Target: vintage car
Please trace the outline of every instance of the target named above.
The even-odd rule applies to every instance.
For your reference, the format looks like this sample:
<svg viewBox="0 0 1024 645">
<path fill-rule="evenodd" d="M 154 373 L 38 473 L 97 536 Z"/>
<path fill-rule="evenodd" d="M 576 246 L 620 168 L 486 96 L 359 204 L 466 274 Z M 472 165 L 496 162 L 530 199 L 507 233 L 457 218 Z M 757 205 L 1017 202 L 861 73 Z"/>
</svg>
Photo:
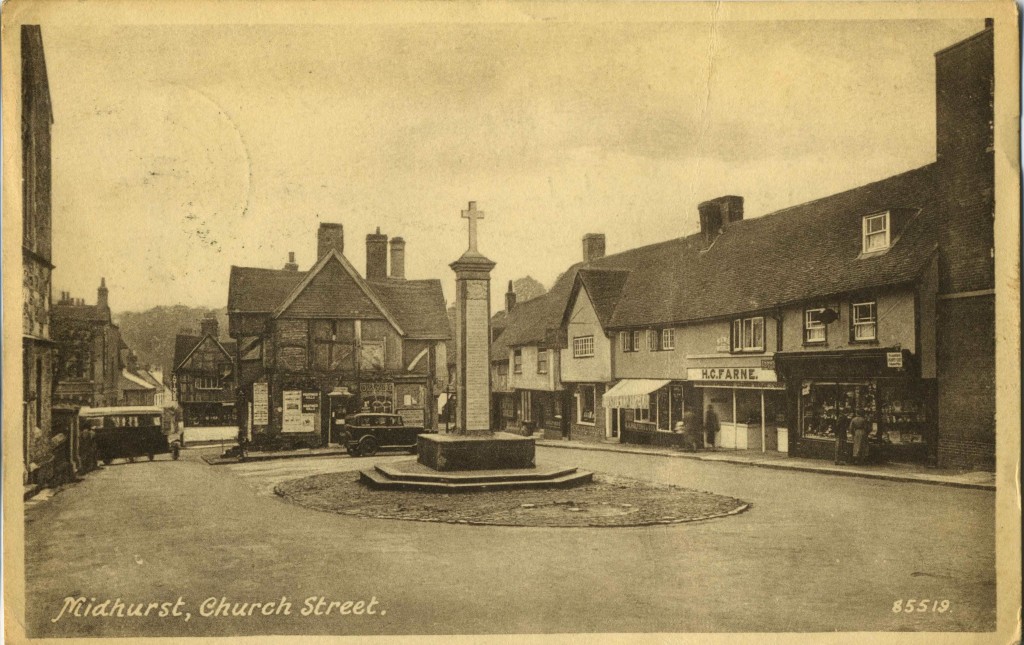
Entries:
<svg viewBox="0 0 1024 645">
<path fill-rule="evenodd" d="M 157 454 L 170 454 L 173 459 L 178 460 L 182 443 L 173 418 L 173 412 L 154 406 L 122 406 L 95 408 L 83 407 L 79 412 L 80 427 L 93 433 L 97 454 L 104 464 L 110 464 L 115 458 L 124 458 L 131 462 L 145 455 L 152 461 Z"/>
<path fill-rule="evenodd" d="M 400 415 L 387 413 L 358 413 L 346 419 L 345 430 L 342 440 L 351 456 L 371 456 L 381 449 L 402 449 L 415 454 L 418 434 L 433 432 L 422 427 L 405 425 Z"/>
</svg>

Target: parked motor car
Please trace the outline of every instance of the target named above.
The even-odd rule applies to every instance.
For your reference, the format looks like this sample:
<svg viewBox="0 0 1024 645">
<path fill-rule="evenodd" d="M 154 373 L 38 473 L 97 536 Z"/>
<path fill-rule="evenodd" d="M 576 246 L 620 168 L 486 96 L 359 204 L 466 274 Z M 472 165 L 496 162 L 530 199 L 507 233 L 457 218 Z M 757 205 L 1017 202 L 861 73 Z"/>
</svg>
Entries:
<svg viewBox="0 0 1024 645">
<path fill-rule="evenodd" d="M 414 454 L 417 446 L 417 438 L 419 434 L 435 432 L 419 426 L 406 425 L 400 415 L 384 413 L 359 413 L 346 419 L 345 432 L 342 440 L 351 456 L 371 456 L 384 449 L 406 450 Z"/>
<path fill-rule="evenodd" d="M 157 454 L 170 454 L 175 461 L 179 458 L 181 446 L 181 434 L 173 422 L 173 416 L 160 407 L 144 406 L 120 406 L 116 407 L 95 408 L 83 407 L 79 412 L 80 424 L 94 433 L 96 450 L 104 464 L 109 464 L 116 458 L 123 458 L 132 461 L 146 455 L 152 461 Z"/>
</svg>

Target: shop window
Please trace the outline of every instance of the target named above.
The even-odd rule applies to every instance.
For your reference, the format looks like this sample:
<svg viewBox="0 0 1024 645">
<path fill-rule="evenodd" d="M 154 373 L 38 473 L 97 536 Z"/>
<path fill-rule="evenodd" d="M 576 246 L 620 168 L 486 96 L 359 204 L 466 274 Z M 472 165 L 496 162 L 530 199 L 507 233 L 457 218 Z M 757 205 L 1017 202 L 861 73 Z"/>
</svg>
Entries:
<svg viewBox="0 0 1024 645">
<path fill-rule="evenodd" d="M 641 336 L 641 330 L 633 330 L 619 333 L 622 339 L 622 352 L 637 352 L 640 350 Z"/>
<path fill-rule="evenodd" d="M 537 374 L 547 374 L 549 370 L 548 362 L 549 360 L 549 354 L 548 350 L 538 350 L 537 359 Z"/>
<path fill-rule="evenodd" d="M 594 385 L 579 385 L 577 395 L 577 422 L 590 425 L 595 424 L 596 394 L 596 390 Z"/>
<path fill-rule="evenodd" d="M 905 383 L 883 384 L 880 381 L 879 388 L 881 432 L 888 442 L 895 445 L 915 444 L 920 445 L 926 443 L 931 427 L 926 407 L 923 403 L 924 393 L 917 388 Z"/>
<path fill-rule="evenodd" d="M 852 304 L 852 317 L 851 315 L 852 335 L 851 340 L 855 342 L 873 341 L 877 339 L 877 333 L 876 302 L 864 302 Z"/>
<path fill-rule="evenodd" d="M 517 349 L 513 351 L 513 372 L 516 374 L 522 374 L 522 349 Z"/>
<path fill-rule="evenodd" d="M 634 421 L 639 422 L 649 422 L 651 418 L 651 411 L 649 406 L 645 408 L 637 408 L 633 410 L 633 415 Z"/>
<path fill-rule="evenodd" d="M 890 244 L 890 225 L 889 212 L 879 214 L 866 216 L 862 219 L 862 246 L 864 254 L 883 251 L 889 248 Z"/>
<path fill-rule="evenodd" d="M 804 342 L 808 344 L 819 343 L 825 343 L 827 340 L 827 327 L 822 318 L 826 308 L 816 308 L 804 310 Z"/>
<path fill-rule="evenodd" d="M 502 396 L 500 401 L 501 413 L 504 418 L 511 419 L 515 417 L 515 399 L 511 396 Z"/>
<path fill-rule="evenodd" d="M 751 317 L 753 318 L 736 319 L 733 321 L 732 332 L 732 346 L 734 352 L 764 352 L 764 317 Z"/>
<path fill-rule="evenodd" d="M 800 402 L 801 420 L 801 437 L 835 441 L 836 431 L 840 418 L 844 417 L 849 421 L 858 410 L 870 420 L 876 417 L 876 389 L 873 382 L 854 382 L 848 383 L 804 381 L 802 385 Z"/>
<path fill-rule="evenodd" d="M 670 328 L 666 328 L 661 331 L 661 349 L 667 351 L 674 350 L 674 329 Z"/>
<path fill-rule="evenodd" d="M 594 338 L 591 334 L 590 336 L 575 337 L 573 340 L 573 357 L 576 358 L 594 357 Z"/>
</svg>

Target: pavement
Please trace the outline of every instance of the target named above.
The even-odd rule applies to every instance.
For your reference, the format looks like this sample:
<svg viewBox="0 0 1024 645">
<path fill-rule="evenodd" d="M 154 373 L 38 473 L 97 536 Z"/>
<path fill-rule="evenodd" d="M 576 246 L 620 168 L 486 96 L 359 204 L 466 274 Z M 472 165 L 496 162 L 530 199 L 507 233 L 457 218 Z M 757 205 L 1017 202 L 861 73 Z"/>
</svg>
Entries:
<svg viewBox="0 0 1024 645">
<path fill-rule="evenodd" d="M 891 463 L 876 465 L 837 465 L 825 460 L 789 457 L 786 453 L 720 449 L 695 452 L 686 452 L 674 449 L 605 442 L 598 443 L 566 440 L 549 440 L 537 439 L 536 445 L 555 448 L 599 451 L 689 459 L 833 475 L 941 485 L 982 490 L 995 490 L 995 473 L 986 471 L 963 471 L 933 468 L 921 465 Z"/>
<path fill-rule="evenodd" d="M 990 491 L 891 481 L 642 454 L 538 446 L 538 461 L 713 492 L 751 503 L 743 514 L 698 523 L 638 528 L 531 528 L 457 525 L 361 518 L 303 509 L 273 494 L 276 483 L 319 473 L 356 471 L 372 464 L 409 459 L 401 454 L 359 458 L 338 456 L 207 466 L 198 448 L 185 451 L 180 459 L 110 465 L 47 498 L 38 496 L 26 504 L 26 619 L 31 636 L 83 637 L 466 634 L 525 633 L 812 632 L 860 640 L 864 631 L 915 632 L 989 631 L 995 628 L 995 494 Z M 58 617 L 69 596 L 115 602 L 180 604 L 181 616 Z M 362 614 L 316 614 L 319 598 L 329 603 L 361 602 Z M 264 604 L 233 607 L 228 615 L 210 616 L 222 602 Z M 928 599 L 925 610 L 895 611 L 911 599 Z"/>
</svg>

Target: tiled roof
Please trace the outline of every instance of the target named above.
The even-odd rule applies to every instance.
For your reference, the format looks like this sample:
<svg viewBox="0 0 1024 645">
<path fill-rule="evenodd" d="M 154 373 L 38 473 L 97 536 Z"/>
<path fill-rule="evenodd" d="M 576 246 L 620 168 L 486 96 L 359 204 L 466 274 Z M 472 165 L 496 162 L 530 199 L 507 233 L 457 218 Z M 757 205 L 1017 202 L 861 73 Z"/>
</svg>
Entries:
<svg viewBox="0 0 1024 645">
<path fill-rule="evenodd" d="M 407 336 L 414 338 L 441 339 L 451 338 L 445 301 L 440 280 L 431 279 L 427 280 L 396 280 L 376 281 L 367 283 L 384 305 L 400 323 Z"/>
<path fill-rule="evenodd" d="M 450 335 L 440 280 L 389 280 L 366 282 L 370 289 L 401 326 L 406 335 L 413 338 L 450 339 Z M 230 277 L 228 303 L 228 313 L 271 313 L 277 309 L 306 277 L 308 272 L 240 267 L 232 266 Z"/>
<path fill-rule="evenodd" d="M 505 330 L 491 345 L 490 355 L 492 360 L 504 360 L 510 348 L 519 346 L 557 344 L 552 336 L 560 327 L 563 312 L 577 272 L 584 264 L 574 264 L 557 279 L 550 291 L 536 298 L 517 303 L 511 312 L 507 315 Z"/>
<path fill-rule="evenodd" d="M 110 322 L 111 318 L 109 309 L 101 307 L 97 305 L 83 305 L 60 303 L 53 304 L 53 313 L 54 317 L 68 320 L 75 320 L 95 322 Z"/>
<path fill-rule="evenodd" d="M 192 351 L 203 337 L 201 336 L 180 334 L 176 336 L 173 363 L 174 368 L 177 369 L 178 367 Z"/>
<path fill-rule="evenodd" d="M 129 371 L 125 368 L 121 373 L 118 386 L 120 390 L 152 390 L 156 387 L 142 377 Z"/>
<path fill-rule="evenodd" d="M 706 251 L 703 235 L 696 234 L 608 256 L 592 263 L 593 267 L 630 270 L 608 327 L 621 328 L 692 321 L 786 305 L 825 296 L 912 282 L 917 279 L 936 249 L 937 207 L 934 164 L 847 191 L 763 216 L 730 224 Z M 906 208 L 907 217 L 887 253 L 861 258 L 862 216 L 877 212 Z"/>
<path fill-rule="evenodd" d="M 578 278 L 585 288 L 602 326 L 607 327 L 610 323 L 622 291 L 630 272 L 623 269 L 609 269 L 585 268 L 578 271 Z"/>
</svg>

